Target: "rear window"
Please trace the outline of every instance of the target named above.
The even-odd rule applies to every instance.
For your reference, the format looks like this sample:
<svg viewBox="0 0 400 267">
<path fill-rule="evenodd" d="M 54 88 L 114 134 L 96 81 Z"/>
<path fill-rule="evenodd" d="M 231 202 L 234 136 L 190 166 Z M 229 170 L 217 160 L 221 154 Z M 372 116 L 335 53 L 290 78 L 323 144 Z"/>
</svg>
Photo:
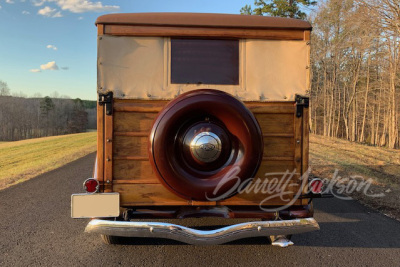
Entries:
<svg viewBox="0 0 400 267">
<path fill-rule="evenodd" d="M 171 84 L 207 84 L 230 85 L 239 85 L 239 40 L 205 39 L 193 39 L 171 38 Z"/>
</svg>

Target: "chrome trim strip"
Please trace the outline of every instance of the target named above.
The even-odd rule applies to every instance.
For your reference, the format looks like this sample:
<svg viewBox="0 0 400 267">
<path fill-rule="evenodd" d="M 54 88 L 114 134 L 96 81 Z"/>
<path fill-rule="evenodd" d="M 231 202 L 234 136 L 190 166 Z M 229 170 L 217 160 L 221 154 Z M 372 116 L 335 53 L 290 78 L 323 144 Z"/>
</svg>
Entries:
<svg viewBox="0 0 400 267">
<path fill-rule="evenodd" d="M 317 230 L 319 230 L 319 226 L 314 218 L 307 218 L 303 219 L 288 220 L 272 221 L 256 221 L 227 226 L 216 230 L 198 230 L 178 225 L 168 223 L 150 222 L 114 221 L 94 219 L 86 226 L 85 232 L 115 236 L 132 237 L 141 237 L 162 238 L 171 239 L 190 244 L 197 245 L 212 245 L 221 244 L 235 240 L 249 237 L 266 236 L 286 235 L 302 233 Z"/>
</svg>

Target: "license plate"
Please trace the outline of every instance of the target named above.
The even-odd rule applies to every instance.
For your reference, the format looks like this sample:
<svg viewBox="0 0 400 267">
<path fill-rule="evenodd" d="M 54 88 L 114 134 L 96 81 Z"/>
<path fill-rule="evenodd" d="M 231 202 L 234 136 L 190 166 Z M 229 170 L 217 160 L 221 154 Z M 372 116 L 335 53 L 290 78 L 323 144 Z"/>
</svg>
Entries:
<svg viewBox="0 0 400 267">
<path fill-rule="evenodd" d="M 118 217 L 120 212 L 119 199 L 119 193 L 100 193 L 96 194 L 73 194 L 71 197 L 71 218 L 85 218 L 108 217 Z"/>
</svg>

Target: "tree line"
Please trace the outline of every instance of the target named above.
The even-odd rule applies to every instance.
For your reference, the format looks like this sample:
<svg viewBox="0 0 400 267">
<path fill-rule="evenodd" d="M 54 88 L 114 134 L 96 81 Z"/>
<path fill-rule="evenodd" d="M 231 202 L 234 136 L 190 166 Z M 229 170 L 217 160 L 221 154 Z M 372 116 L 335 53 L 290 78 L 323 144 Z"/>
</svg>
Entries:
<svg viewBox="0 0 400 267">
<path fill-rule="evenodd" d="M 314 13 L 310 12 L 308 17 L 305 11 L 315 5 L 316 1 L 308 0 L 255 0 L 254 9 L 248 4 L 241 9 L 242 14 L 264 15 L 308 19 L 313 25 L 311 59 L 312 81 L 309 93 L 311 102 L 311 115 L 310 124 L 312 133 L 332 137 L 342 138 L 352 141 L 393 148 L 399 148 L 399 117 L 400 75 L 399 71 L 400 57 L 400 0 L 330 0 L 320 1 Z"/>
<path fill-rule="evenodd" d="M 41 98 L 31 98 L 11 96 L 9 88 L 5 82 L 0 81 L 0 141 L 11 141 L 48 136 L 84 132 L 88 129 L 96 129 L 96 101 L 86 101 L 79 99 L 70 99 L 52 98 L 48 96 Z"/>
<path fill-rule="evenodd" d="M 353 141 L 392 148 L 399 148 L 399 105 L 400 87 L 399 83 L 400 41 L 400 5 L 398 0 L 328 0 L 320 6 L 316 13 L 311 19 L 313 25 L 312 42 L 312 85 L 310 93 L 312 106 L 311 111 L 311 131 L 316 134 L 333 137 L 338 137 Z"/>
</svg>

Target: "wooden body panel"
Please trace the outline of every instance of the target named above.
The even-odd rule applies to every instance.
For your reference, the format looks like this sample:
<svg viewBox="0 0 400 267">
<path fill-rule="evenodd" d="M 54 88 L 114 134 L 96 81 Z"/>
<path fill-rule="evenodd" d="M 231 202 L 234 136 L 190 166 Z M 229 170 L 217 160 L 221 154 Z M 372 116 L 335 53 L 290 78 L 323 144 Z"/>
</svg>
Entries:
<svg viewBox="0 0 400 267">
<path fill-rule="evenodd" d="M 104 174 L 104 183 L 101 179 L 103 175 L 99 175 L 100 180 L 105 187 L 106 192 L 112 191 L 121 193 L 121 206 L 192 205 L 199 205 L 199 202 L 189 201 L 176 196 L 161 184 L 148 159 L 148 141 L 153 122 L 159 112 L 166 105 L 167 101 L 156 101 L 122 100 L 115 99 L 113 105 L 113 115 L 105 115 L 103 109 L 99 106 L 99 136 L 99 162 L 98 171 Z M 252 111 L 259 123 L 262 130 L 264 141 L 264 154 L 262 163 L 250 187 L 258 182 L 257 186 L 264 188 L 276 188 L 285 183 L 289 183 L 287 199 L 291 199 L 293 194 L 297 194 L 301 187 L 300 173 L 304 172 L 308 166 L 307 155 L 308 141 L 308 130 L 308 115 L 298 119 L 295 115 L 295 102 L 249 102 L 245 105 Z M 262 192 L 255 193 L 253 189 L 251 192 L 239 194 L 226 200 L 210 203 L 214 205 L 259 205 L 262 200 L 269 198 L 266 204 L 271 205 L 285 205 L 287 201 Z M 302 204 L 302 200 L 298 200 L 293 204 L 298 205 Z M 104 144 L 104 154 L 100 151 Z M 101 155 L 105 155 L 101 165 Z M 303 112 L 307 114 L 308 108 Z M 294 176 L 289 174 L 295 172 Z"/>
<path fill-rule="evenodd" d="M 104 34 L 118 36 L 167 36 L 171 37 L 176 36 L 182 37 L 186 36 L 193 37 L 207 37 L 230 38 L 251 38 L 258 39 L 281 40 L 304 40 L 306 37 L 303 29 L 271 29 L 267 30 L 263 29 L 252 29 L 218 28 L 194 27 L 182 27 L 160 26 L 143 26 L 121 25 L 105 25 L 104 30 Z"/>
</svg>

